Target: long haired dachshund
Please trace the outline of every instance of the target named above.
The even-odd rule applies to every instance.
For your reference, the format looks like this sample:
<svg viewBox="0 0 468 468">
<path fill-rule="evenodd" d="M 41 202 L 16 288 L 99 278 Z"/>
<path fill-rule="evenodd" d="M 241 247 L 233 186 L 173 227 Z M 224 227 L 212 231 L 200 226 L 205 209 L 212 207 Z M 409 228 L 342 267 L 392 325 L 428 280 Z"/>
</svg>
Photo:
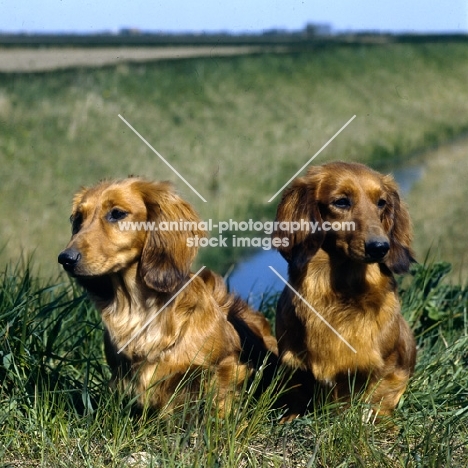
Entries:
<svg viewBox="0 0 468 468">
<path fill-rule="evenodd" d="M 326 388 L 335 400 L 348 399 L 353 391 L 363 389 L 374 414 L 389 415 L 397 405 L 414 370 L 416 354 L 415 339 L 401 313 L 394 274 L 405 273 L 414 260 L 410 245 L 412 236 L 409 214 L 399 195 L 397 186 L 391 176 L 384 176 L 361 164 L 338 162 L 309 168 L 305 177 L 297 178 L 285 191 L 277 210 L 277 229 L 273 235 L 283 240 L 279 250 L 288 263 L 289 285 L 284 290 L 278 302 L 276 324 L 280 360 L 285 367 L 295 372 L 293 381 L 296 385 L 287 401 L 288 410 L 285 421 L 305 412 Z M 313 223 L 309 229 L 290 229 L 295 223 Z"/>
<path fill-rule="evenodd" d="M 195 277 L 189 270 L 197 250 L 189 246 L 188 239 L 206 235 L 199 228 L 200 219 L 189 204 L 180 198 L 168 182 L 155 183 L 132 177 L 118 181 L 104 181 L 91 188 L 84 188 L 74 196 L 72 212 L 72 238 L 58 258 L 65 270 L 85 288 L 101 313 L 105 329 L 105 352 L 115 383 L 129 384 L 141 404 L 168 411 L 187 400 L 195 399 L 212 391 L 217 407 L 221 412 L 228 407 L 237 391 L 271 352 L 272 359 L 277 352 L 276 340 L 271 334 L 268 322 L 261 314 L 252 310 L 240 299 L 229 294 L 221 278 L 207 269 Z M 169 229 L 170 222 L 185 223 L 188 229 Z"/>
</svg>

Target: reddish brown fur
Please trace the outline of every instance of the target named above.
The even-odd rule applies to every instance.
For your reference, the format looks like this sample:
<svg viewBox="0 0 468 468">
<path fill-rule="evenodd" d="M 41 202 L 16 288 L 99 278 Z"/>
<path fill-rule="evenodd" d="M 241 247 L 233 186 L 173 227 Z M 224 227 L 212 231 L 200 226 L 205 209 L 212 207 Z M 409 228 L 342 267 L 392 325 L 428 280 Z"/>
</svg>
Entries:
<svg viewBox="0 0 468 468">
<path fill-rule="evenodd" d="M 74 196 L 72 217 L 73 235 L 66 249 L 60 254 L 59 259 L 66 269 L 88 291 L 101 313 L 105 328 L 105 344 L 106 356 L 115 380 L 130 384 L 140 402 L 166 411 L 188 399 L 194 399 L 212 391 L 221 410 L 229 404 L 233 395 L 269 353 L 277 353 L 276 340 L 271 334 L 268 322 L 261 314 L 253 311 L 241 300 L 229 294 L 221 278 L 206 269 L 188 285 L 135 339 L 130 340 L 156 312 L 179 291 L 193 275 L 189 270 L 197 249 L 187 246 L 187 237 L 204 236 L 202 231 L 121 230 L 115 217 L 125 214 L 121 221 L 200 221 L 192 207 L 178 196 L 168 182 L 152 183 L 136 177 L 114 182 L 102 182 L 94 187 L 82 190 Z M 184 379 L 189 380 L 174 400 L 174 392 Z M 200 373 L 210 373 L 209 378 L 201 379 Z M 117 350 L 126 345 L 120 355 Z"/>
<path fill-rule="evenodd" d="M 415 365 L 416 349 L 413 335 L 401 314 L 393 273 L 406 273 L 413 258 L 410 246 L 412 235 L 408 211 L 400 199 L 397 187 L 391 176 L 384 176 L 363 165 L 338 162 L 310 168 L 305 177 L 296 179 L 285 192 L 277 209 L 277 221 L 298 221 L 303 220 L 320 222 L 355 221 L 355 231 L 317 231 L 313 234 L 304 230 L 292 233 L 278 228 L 273 237 L 288 238 L 289 246 L 278 249 L 289 263 L 289 283 L 355 350 L 355 354 L 290 288 L 285 288 L 278 303 L 276 329 L 281 362 L 289 369 L 296 371 L 294 381 L 297 386 L 288 399 L 288 420 L 304 413 L 319 388 L 328 388 L 336 399 L 348 399 L 353 381 L 356 391 L 367 383 L 365 394 L 375 411 L 382 415 L 390 414 L 397 404 L 406 387 Z"/>
</svg>

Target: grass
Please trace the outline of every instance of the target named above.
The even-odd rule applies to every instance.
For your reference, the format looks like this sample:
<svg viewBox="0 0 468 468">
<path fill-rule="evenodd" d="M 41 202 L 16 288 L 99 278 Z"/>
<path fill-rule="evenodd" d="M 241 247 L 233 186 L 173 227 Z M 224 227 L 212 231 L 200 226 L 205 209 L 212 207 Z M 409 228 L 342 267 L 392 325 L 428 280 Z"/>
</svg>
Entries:
<svg viewBox="0 0 468 468">
<path fill-rule="evenodd" d="M 424 157 L 424 173 L 421 179 L 414 186 L 408 197 L 408 202 L 414 226 L 418 259 L 424 258 L 424 252 L 431 251 L 430 255 L 433 260 L 444 260 L 450 262 L 453 266 L 452 278 L 454 282 L 461 283 L 468 281 L 468 257 L 466 251 L 466 221 L 468 217 L 468 207 L 465 201 L 468 197 L 468 187 L 466 183 L 468 179 L 468 167 L 466 159 L 468 140 L 464 139 L 429 152 Z"/>
<path fill-rule="evenodd" d="M 377 46 L 337 46 L 281 55 L 269 54 L 231 58 L 211 58 L 119 66 L 93 70 L 74 70 L 37 74 L 0 74 L 0 164 L 4 169 L 0 175 L 0 189 L 2 194 L 0 244 L 5 246 L 0 257 L 3 262 L 18 259 L 23 252 L 35 251 L 35 267 L 46 277 L 57 273 L 56 257 L 69 238 L 68 220 L 72 195 L 82 185 L 92 184 L 101 178 L 124 177 L 131 173 L 158 179 L 171 179 L 205 219 L 272 219 L 276 204 L 265 202 L 355 113 L 358 117 L 321 155 L 317 162 L 334 159 L 357 160 L 380 167 L 394 163 L 411 153 L 451 139 L 468 130 L 468 91 L 465 78 L 468 71 L 468 47 L 464 44 L 388 44 Z M 118 117 L 119 112 L 209 201 L 205 204 L 159 160 Z M 202 261 L 220 271 L 225 271 L 233 259 L 233 251 L 222 250 L 202 252 Z"/>
<path fill-rule="evenodd" d="M 451 266 L 444 263 L 418 265 L 400 285 L 404 313 L 416 333 L 418 345 L 418 359 L 415 375 L 389 426 L 362 423 L 363 406 L 357 398 L 348 409 L 327 406 L 290 424 L 278 425 L 278 412 L 272 409 L 276 396 L 270 389 L 256 402 L 246 388 L 231 414 L 222 418 L 202 409 L 210 406 L 210 399 L 182 409 L 181 413 L 169 418 L 148 411 L 136 412 L 129 397 L 110 390 L 106 384 L 109 374 L 103 358 L 101 324 L 97 313 L 73 283 L 37 279 L 31 272 L 31 263 L 5 268 L 0 280 L 0 383 L 0 453 L 1 467 L 192 467 L 420 467 L 467 466 L 468 415 L 467 397 L 468 389 L 468 288 L 447 284 L 443 279 Z M 272 317 L 275 298 L 271 297 L 264 305 L 265 315 Z M 184 413 L 195 410 L 197 416 L 184 423 Z"/>
</svg>

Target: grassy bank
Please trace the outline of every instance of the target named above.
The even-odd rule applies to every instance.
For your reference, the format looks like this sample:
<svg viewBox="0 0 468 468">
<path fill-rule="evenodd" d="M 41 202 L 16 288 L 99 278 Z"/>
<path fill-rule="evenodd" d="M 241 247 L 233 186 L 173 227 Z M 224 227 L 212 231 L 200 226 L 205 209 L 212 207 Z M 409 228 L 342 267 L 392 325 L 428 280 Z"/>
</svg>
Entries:
<svg viewBox="0 0 468 468">
<path fill-rule="evenodd" d="M 415 234 L 418 258 L 422 260 L 427 253 L 432 260 L 444 260 L 450 262 L 453 267 L 451 278 L 454 283 L 466 283 L 468 276 L 467 234 L 468 226 L 468 206 L 466 202 L 468 195 L 468 166 L 467 162 L 468 146 L 468 138 L 464 138 L 451 144 L 431 151 L 424 155 L 423 175 L 415 185 L 408 197 L 408 202 L 415 229 Z"/>
<path fill-rule="evenodd" d="M 382 165 L 394 159 L 446 140 L 468 129 L 468 47 L 463 44 L 389 44 L 378 46 L 333 47 L 294 54 L 198 59 L 154 64 L 126 65 L 96 70 L 77 70 L 38 74 L 0 75 L 0 160 L 1 220 L 0 245 L 8 245 L 2 250 L 1 260 L 17 259 L 22 251 L 35 251 L 37 265 L 47 274 L 56 271 L 56 254 L 67 242 L 69 234 L 68 218 L 72 194 L 82 185 L 91 184 L 102 178 L 126 176 L 131 173 L 158 179 L 172 179 L 187 199 L 194 204 L 204 218 L 223 219 L 272 218 L 276 203 L 265 203 L 351 116 L 358 115 L 354 121 L 322 154 L 317 162 L 333 159 L 357 160 Z M 167 168 L 118 117 L 119 112 L 209 201 L 205 204 Z M 219 270 L 227 268 L 232 252 L 211 252 L 202 255 L 203 260 Z"/>
<path fill-rule="evenodd" d="M 467 466 L 468 413 L 466 397 L 468 390 L 467 350 L 468 343 L 466 307 L 468 290 L 444 285 L 441 280 L 447 270 L 445 263 L 418 267 L 401 288 L 404 313 L 416 334 L 418 343 L 418 358 L 416 372 L 390 426 L 366 424 L 362 422 L 363 405 L 356 399 L 348 409 L 329 406 L 287 425 L 278 425 L 279 412 L 272 409 L 276 396 L 269 391 L 256 402 L 247 390 L 243 393 L 230 416 L 211 416 L 206 411 L 211 401 L 195 403 L 198 415 L 188 423 L 182 423 L 183 411 L 169 418 L 161 418 L 156 414 L 134 412 L 129 397 L 113 393 L 106 384 L 109 374 L 103 358 L 101 324 L 97 313 L 71 284 L 43 283 L 23 267 L 7 269 L 0 277 L 0 354 L 2 365 L 0 371 L 0 467 L 93 467 L 201 467 L 321 467 L 354 466 L 377 467 L 420 467 Z M 271 306 L 265 306 L 264 312 L 271 317 Z"/>
<path fill-rule="evenodd" d="M 202 412 L 186 426 L 181 415 L 166 419 L 135 412 L 129 398 L 112 392 L 107 385 L 109 374 L 103 358 L 101 323 L 97 312 L 66 278 L 46 282 L 30 270 L 48 277 L 56 273 L 56 255 L 69 239 L 68 219 L 72 194 L 80 187 L 106 177 L 123 177 L 130 173 L 173 181 L 204 218 L 225 219 L 272 218 L 277 203 L 265 203 L 354 113 L 358 117 L 316 160 L 346 159 L 371 163 L 377 167 L 389 166 L 397 159 L 448 140 L 468 130 L 468 46 L 461 44 L 397 44 L 377 46 L 334 47 L 295 54 L 203 59 L 35 74 L 0 75 L 0 219 L 0 261 L 17 260 L 23 252 L 35 251 L 33 265 L 7 268 L 0 277 L 0 467 L 125 467 L 129 466 L 194 467 L 300 467 L 313 466 L 420 467 L 465 466 L 467 462 L 468 416 L 467 406 L 468 290 L 460 286 L 448 286 L 440 281 L 449 270 L 446 264 L 419 266 L 401 285 L 403 309 L 416 334 L 419 348 L 416 372 L 390 428 L 362 423 L 363 406 L 357 399 L 347 411 L 330 406 L 286 426 L 277 425 L 279 413 L 272 409 L 276 396 L 268 393 L 255 403 L 246 388 L 232 416 L 221 418 Z M 463 145 L 425 155 L 426 174 L 408 197 L 416 232 L 418 259 L 423 260 L 429 246 L 439 249 L 439 258 L 460 261 L 466 248 L 466 153 Z M 203 204 L 117 117 L 120 112 L 209 201 Z M 202 253 L 202 261 L 223 271 L 233 254 L 212 250 Z M 274 296 L 262 308 L 268 317 L 274 316 Z"/>
</svg>

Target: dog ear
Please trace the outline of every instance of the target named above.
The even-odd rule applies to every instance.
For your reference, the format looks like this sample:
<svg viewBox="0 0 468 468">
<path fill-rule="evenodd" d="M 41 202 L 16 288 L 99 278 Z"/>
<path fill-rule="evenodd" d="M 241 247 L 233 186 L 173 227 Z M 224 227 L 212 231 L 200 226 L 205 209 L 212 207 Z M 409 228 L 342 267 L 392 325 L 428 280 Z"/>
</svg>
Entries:
<svg viewBox="0 0 468 468">
<path fill-rule="evenodd" d="M 312 168 L 305 178 L 297 178 L 290 187 L 286 189 L 278 206 L 275 223 L 275 229 L 272 235 L 273 239 L 278 238 L 281 243 L 278 249 L 293 270 L 300 271 L 315 254 L 322 244 L 325 236 L 324 232 L 317 228 L 322 222 L 317 197 L 317 193 L 319 182 L 319 168 Z M 316 227 L 313 233 L 311 222 Z"/>
<path fill-rule="evenodd" d="M 408 210 L 405 204 L 400 198 L 397 185 L 391 176 L 386 176 L 384 179 L 384 185 L 387 192 L 390 196 L 383 215 L 383 224 L 388 236 L 390 240 L 390 248 L 387 260 L 384 262 L 393 273 L 399 274 L 408 272 L 411 263 L 415 262 L 414 254 L 411 248 L 412 236 L 412 229 L 411 222 Z"/>
<path fill-rule="evenodd" d="M 200 219 L 191 206 L 177 195 L 170 183 L 153 183 L 140 181 L 138 189 L 142 195 L 147 209 L 147 222 L 154 222 L 159 229 L 148 231 L 144 246 L 142 251 L 140 263 L 140 274 L 147 286 L 159 292 L 172 293 L 179 289 L 183 282 L 188 279 L 192 262 L 198 250 L 197 247 L 189 245 L 188 238 L 205 237 L 205 232 L 199 229 Z M 170 222 L 175 223 L 184 229 L 175 229 L 175 224 L 171 227 Z"/>
</svg>

